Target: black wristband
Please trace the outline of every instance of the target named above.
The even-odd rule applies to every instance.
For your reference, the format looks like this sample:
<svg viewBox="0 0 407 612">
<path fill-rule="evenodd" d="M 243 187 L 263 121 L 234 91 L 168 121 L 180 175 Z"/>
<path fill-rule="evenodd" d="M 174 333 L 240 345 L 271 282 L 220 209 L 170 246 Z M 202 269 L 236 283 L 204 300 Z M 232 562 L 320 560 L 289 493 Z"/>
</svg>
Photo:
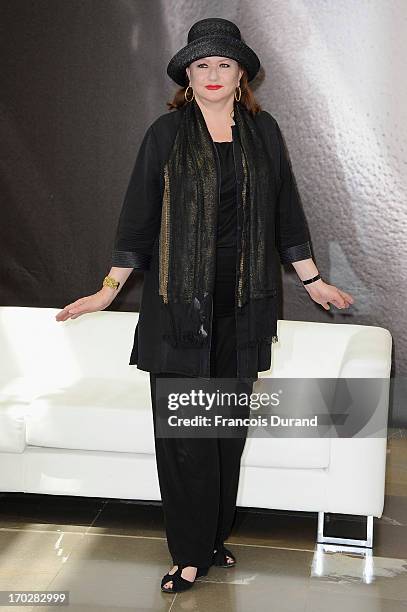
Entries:
<svg viewBox="0 0 407 612">
<path fill-rule="evenodd" d="M 321 278 L 319 273 L 316 276 L 310 279 L 309 279 L 302 281 L 303 285 L 306 285 L 315 281 Z"/>
</svg>

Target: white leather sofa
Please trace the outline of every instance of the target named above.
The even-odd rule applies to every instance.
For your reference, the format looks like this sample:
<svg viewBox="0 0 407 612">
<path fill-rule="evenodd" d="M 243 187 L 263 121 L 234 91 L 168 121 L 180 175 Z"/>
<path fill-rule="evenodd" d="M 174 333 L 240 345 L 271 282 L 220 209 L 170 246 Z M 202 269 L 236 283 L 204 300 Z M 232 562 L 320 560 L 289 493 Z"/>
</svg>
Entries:
<svg viewBox="0 0 407 612">
<path fill-rule="evenodd" d="M 128 364 L 138 313 L 113 312 L 105 311 L 82 315 L 77 319 L 59 323 L 55 319 L 58 308 L 0 307 L 1 368 L 0 373 L 0 491 L 149 500 L 161 500 L 156 469 L 149 378 L 149 373 Z M 373 548 L 373 517 L 381 517 L 384 504 L 386 453 L 386 436 L 361 438 L 247 438 L 242 462 L 237 506 L 318 512 L 317 541 Z M 269 372 L 261 372 L 253 390 L 260 392 L 264 377 L 369 378 L 390 378 L 392 338 L 389 331 L 380 327 L 278 320 L 278 343 L 272 344 L 272 365 Z M 324 516 L 325 512 L 367 516 L 367 540 L 341 539 L 323 535 Z M 387 428 L 388 392 L 382 404 Z"/>
</svg>

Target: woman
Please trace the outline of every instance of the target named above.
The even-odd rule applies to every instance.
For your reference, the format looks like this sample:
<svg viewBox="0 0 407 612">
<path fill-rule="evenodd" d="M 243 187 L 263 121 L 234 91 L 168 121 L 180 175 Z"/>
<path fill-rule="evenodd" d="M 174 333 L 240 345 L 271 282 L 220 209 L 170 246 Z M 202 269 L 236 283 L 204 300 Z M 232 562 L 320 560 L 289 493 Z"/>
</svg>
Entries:
<svg viewBox="0 0 407 612">
<path fill-rule="evenodd" d="M 145 271 L 142 301 L 129 363 L 149 372 L 154 424 L 156 456 L 168 544 L 174 565 L 161 581 L 162 591 L 171 593 L 191 588 L 197 576 L 205 575 L 212 564 L 230 568 L 237 560 L 223 544 L 231 530 L 235 514 L 240 465 L 246 431 L 240 438 L 168 438 L 156 436 L 156 416 L 159 404 L 156 394 L 157 378 L 176 377 L 230 378 L 249 393 L 259 371 L 269 370 L 271 362 L 271 343 L 277 341 L 278 270 L 281 263 L 292 263 L 311 299 L 329 310 L 329 302 L 342 309 L 354 302 L 351 295 L 323 281 L 311 256 L 310 237 L 282 134 L 275 118 L 257 104 L 248 84 L 256 75 L 261 65 L 256 53 L 242 41 L 238 27 L 226 19 L 214 18 L 197 21 L 188 32 L 188 43 L 170 60 L 166 73 L 181 86 L 169 108 L 177 110 L 160 115 L 147 129 L 134 166 L 120 215 L 110 271 L 98 292 L 67 305 L 56 317 L 59 322 L 108 307 L 134 269 Z"/>
</svg>

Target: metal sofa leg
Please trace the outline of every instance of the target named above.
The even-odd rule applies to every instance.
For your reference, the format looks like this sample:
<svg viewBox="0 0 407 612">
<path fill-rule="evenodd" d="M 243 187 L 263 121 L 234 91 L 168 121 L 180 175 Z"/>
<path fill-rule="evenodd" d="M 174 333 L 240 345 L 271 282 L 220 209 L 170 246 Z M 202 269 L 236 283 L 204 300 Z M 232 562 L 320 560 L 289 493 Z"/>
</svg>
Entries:
<svg viewBox="0 0 407 612">
<path fill-rule="evenodd" d="M 325 511 L 319 511 L 318 514 L 317 543 L 322 543 L 343 544 L 349 546 L 356 546 L 368 548 L 373 548 L 373 515 L 368 515 L 367 518 L 366 534 L 367 536 L 365 540 L 348 538 L 341 538 L 330 536 L 324 536 L 324 527 Z"/>
</svg>

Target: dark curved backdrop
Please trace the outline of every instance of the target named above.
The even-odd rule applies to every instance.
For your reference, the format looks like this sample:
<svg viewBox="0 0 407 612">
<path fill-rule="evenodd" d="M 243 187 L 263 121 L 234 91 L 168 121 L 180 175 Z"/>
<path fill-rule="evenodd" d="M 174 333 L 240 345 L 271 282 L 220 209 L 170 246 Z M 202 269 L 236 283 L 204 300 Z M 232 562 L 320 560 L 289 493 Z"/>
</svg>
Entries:
<svg viewBox="0 0 407 612">
<path fill-rule="evenodd" d="M 407 4 L 396 0 L 349 3 L 327 3 L 323 0 L 293 1 L 222 2 L 200 1 L 178 2 L 131 0 L 11 0 L 0 3 L 3 31 L 0 50 L 1 72 L 0 140 L 1 156 L 0 304 L 59 308 L 97 290 L 110 267 L 110 257 L 120 208 L 141 139 L 149 123 L 162 113 L 177 86 L 166 76 L 166 66 L 173 53 L 186 43 L 187 31 L 196 20 L 211 16 L 230 18 L 239 25 L 244 39 L 255 48 L 262 62 L 262 71 L 252 86 L 261 105 L 276 117 L 284 133 L 309 223 L 316 262 L 322 277 L 356 297 L 352 310 L 327 312 L 310 300 L 291 266 L 284 270 L 284 318 L 380 325 L 390 330 L 394 340 L 394 375 L 405 376 L 407 369 L 407 327 L 403 316 L 407 294 L 406 125 L 407 89 L 403 64 L 407 43 L 401 27 L 407 16 Z M 134 272 L 110 309 L 138 311 L 143 274 Z"/>
</svg>

